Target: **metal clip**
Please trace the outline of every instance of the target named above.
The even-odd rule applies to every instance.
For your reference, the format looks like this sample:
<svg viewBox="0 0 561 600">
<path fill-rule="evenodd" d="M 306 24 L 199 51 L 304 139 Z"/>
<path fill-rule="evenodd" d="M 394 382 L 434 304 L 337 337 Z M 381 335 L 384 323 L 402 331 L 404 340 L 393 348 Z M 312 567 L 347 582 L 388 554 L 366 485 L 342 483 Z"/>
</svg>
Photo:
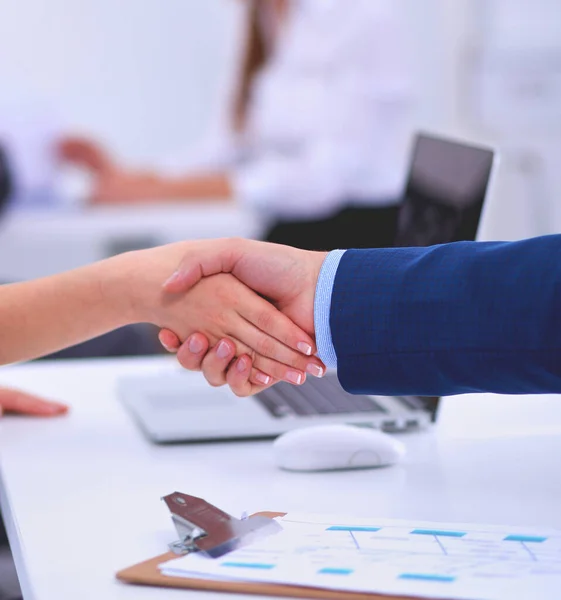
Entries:
<svg viewBox="0 0 561 600">
<path fill-rule="evenodd" d="M 262 516 L 254 516 L 243 519 L 235 518 L 200 498 L 176 492 L 162 498 L 166 503 L 172 515 L 172 520 L 179 536 L 179 540 L 169 545 L 171 551 L 179 555 L 199 551 L 215 558 L 253 542 L 256 538 L 276 533 L 283 529 L 275 520 Z"/>
</svg>

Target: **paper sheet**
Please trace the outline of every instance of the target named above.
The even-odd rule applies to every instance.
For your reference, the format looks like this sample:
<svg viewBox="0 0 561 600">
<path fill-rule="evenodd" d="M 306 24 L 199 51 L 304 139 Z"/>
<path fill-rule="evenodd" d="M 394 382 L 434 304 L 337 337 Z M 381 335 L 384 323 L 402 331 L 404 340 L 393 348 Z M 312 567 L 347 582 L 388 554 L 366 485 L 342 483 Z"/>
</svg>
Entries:
<svg viewBox="0 0 561 600">
<path fill-rule="evenodd" d="M 160 564 L 162 573 L 172 576 L 251 581 L 316 587 L 328 589 L 463 600 L 503 600 L 507 598 L 539 600 L 559 597 L 561 593 L 561 531 L 542 531 L 494 526 L 350 518 L 334 516 L 291 514 L 279 520 L 283 527 L 282 532 L 215 560 L 192 554 Z"/>
</svg>

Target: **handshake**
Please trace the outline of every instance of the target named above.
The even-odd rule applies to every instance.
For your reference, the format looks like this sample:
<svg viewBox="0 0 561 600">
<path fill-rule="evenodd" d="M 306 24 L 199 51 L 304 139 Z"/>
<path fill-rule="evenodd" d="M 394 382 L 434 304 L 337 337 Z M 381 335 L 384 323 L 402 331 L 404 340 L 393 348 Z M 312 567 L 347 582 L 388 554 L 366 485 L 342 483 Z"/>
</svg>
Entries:
<svg viewBox="0 0 561 600">
<path fill-rule="evenodd" d="M 76 270 L 33 281 L 0 286 L 0 364 L 23 361 L 45 355 L 130 324 L 148 322 L 161 327 L 160 339 L 167 349 L 176 351 L 181 365 L 191 370 L 201 370 L 211 385 L 230 384 L 234 392 L 241 396 L 253 394 L 281 380 L 298 385 L 304 382 L 307 374 L 322 377 L 326 368 L 317 356 L 314 329 L 314 299 L 316 284 L 325 254 L 243 239 L 225 239 L 180 243 L 122 254 Z M 0 388 L 0 417 L 3 410 L 45 416 L 62 414 L 67 408 L 13 389 Z"/>
<path fill-rule="evenodd" d="M 279 381 L 302 384 L 307 375 L 322 377 L 327 367 L 337 366 L 340 383 L 350 393 L 437 396 L 486 391 L 498 393 L 561 393 L 561 320 L 557 317 L 561 282 L 561 235 L 512 242 L 446 244 L 441 246 L 362 250 L 311 252 L 276 244 L 240 239 L 185 242 L 123 254 L 79 269 L 34 281 L 0 286 L 0 364 L 31 359 L 132 323 L 149 322 L 161 328 L 160 340 L 189 370 L 201 370 L 212 386 L 227 384 L 240 396 L 251 395 Z"/>
<path fill-rule="evenodd" d="M 314 298 L 320 269 L 327 253 L 305 251 L 285 246 L 242 239 L 226 239 L 179 244 L 183 256 L 177 270 L 163 283 L 161 301 L 162 317 L 150 319 L 161 327 L 160 341 L 169 352 L 176 352 L 180 365 L 189 370 L 201 370 L 209 383 L 214 386 L 228 384 L 237 396 L 251 395 L 279 381 L 301 385 L 309 374 L 318 378 L 325 374 L 325 365 L 315 356 Z"/>
</svg>

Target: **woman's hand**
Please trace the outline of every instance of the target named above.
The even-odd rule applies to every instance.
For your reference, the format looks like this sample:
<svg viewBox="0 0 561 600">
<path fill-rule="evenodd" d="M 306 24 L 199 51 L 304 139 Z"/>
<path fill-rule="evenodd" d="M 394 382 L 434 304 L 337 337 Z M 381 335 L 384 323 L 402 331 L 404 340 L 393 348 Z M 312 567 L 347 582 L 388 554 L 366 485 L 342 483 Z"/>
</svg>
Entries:
<svg viewBox="0 0 561 600">
<path fill-rule="evenodd" d="M 51 417 L 58 416 L 68 413 L 68 406 L 55 402 L 49 401 L 22 391 L 10 388 L 0 388 L 0 417 L 5 413 L 12 413 L 40 417 Z"/>
<path fill-rule="evenodd" d="M 265 384 L 256 374 L 251 357 L 246 355 L 236 358 L 235 344 L 230 340 L 224 337 L 212 350 L 206 337 L 200 333 L 193 334 L 182 345 L 175 334 L 163 329 L 159 336 L 161 343 L 169 352 L 176 353 L 178 361 L 185 369 L 192 371 L 201 371 L 209 384 L 214 387 L 228 385 L 235 395 L 242 397 L 253 395 L 275 384 L 278 380 L 272 379 Z"/>
<path fill-rule="evenodd" d="M 219 358 L 230 357 L 230 361 L 238 357 L 243 364 L 242 354 L 251 358 L 248 370 L 253 362 L 254 370 L 252 380 L 258 385 L 268 385 L 274 380 L 283 380 L 298 385 L 305 381 L 306 373 L 321 375 L 324 370 L 323 363 L 311 355 L 314 350 L 314 343 L 308 336 L 268 302 L 253 292 L 231 275 L 223 274 L 203 279 L 188 292 L 168 299 L 161 320 L 157 323 L 174 332 L 180 341 L 186 341 L 194 332 L 202 332 Z M 196 348 L 196 338 L 188 341 Z M 229 338 L 229 342 L 220 341 L 224 338 Z"/>
</svg>

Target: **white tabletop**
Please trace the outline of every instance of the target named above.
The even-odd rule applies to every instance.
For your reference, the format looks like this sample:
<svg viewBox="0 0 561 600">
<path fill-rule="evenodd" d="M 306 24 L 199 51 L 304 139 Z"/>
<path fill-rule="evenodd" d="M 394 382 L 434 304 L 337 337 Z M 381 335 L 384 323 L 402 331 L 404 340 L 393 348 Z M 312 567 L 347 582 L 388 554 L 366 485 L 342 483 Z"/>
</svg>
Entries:
<svg viewBox="0 0 561 600">
<path fill-rule="evenodd" d="M 72 404 L 72 413 L 66 418 L 44 421 L 7 417 L 0 424 L 1 500 L 26 600 L 177 598 L 178 592 L 128 586 L 115 582 L 115 571 L 165 551 L 176 534 L 161 496 L 177 490 L 203 497 L 236 516 L 243 511 L 272 510 L 337 513 L 413 519 L 492 523 L 523 526 L 561 527 L 561 513 L 557 505 L 561 494 L 561 435 L 506 436 L 466 439 L 450 436 L 438 426 L 431 432 L 403 435 L 409 451 L 403 464 L 386 469 L 309 474 L 283 472 L 273 467 L 270 442 L 236 442 L 158 447 L 147 443 L 115 398 L 115 382 L 119 375 L 176 368 L 169 358 L 144 358 L 22 365 L 0 371 L 0 385 L 16 385 Z M 224 598 L 219 594 L 182 593 L 187 597 Z"/>
<path fill-rule="evenodd" d="M 129 207 L 109 206 L 89 207 L 73 210 L 25 210 L 11 212 L 3 218 L 0 229 L 0 282 L 12 281 L 39 277 L 78 267 L 106 257 L 120 251 L 154 246 L 189 239 L 204 239 L 236 236 L 247 237 L 259 237 L 262 233 L 263 225 L 255 213 L 242 208 L 234 203 L 203 201 L 184 204 L 158 204 Z"/>
</svg>

